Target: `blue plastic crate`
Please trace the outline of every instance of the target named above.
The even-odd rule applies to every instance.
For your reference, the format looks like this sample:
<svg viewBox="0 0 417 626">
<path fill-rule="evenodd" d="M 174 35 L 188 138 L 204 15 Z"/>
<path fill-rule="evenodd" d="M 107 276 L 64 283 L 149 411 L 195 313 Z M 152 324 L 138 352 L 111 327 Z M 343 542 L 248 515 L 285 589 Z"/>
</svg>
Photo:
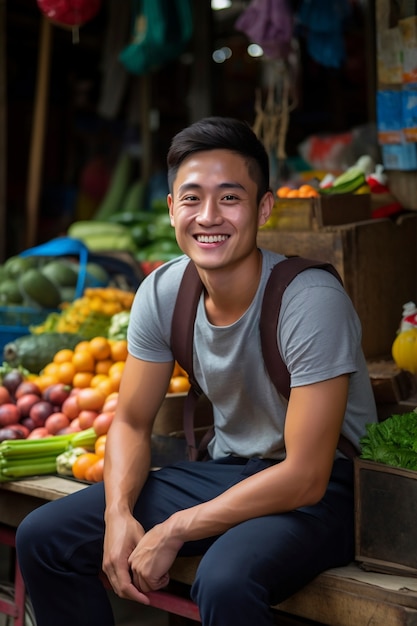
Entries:
<svg viewBox="0 0 417 626">
<path fill-rule="evenodd" d="M 29 327 L 33 325 L 41 324 L 53 310 L 20 306 L 10 306 L 0 306 L 0 361 L 3 361 L 3 350 L 6 344 L 15 339 L 24 335 L 29 334 Z"/>
</svg>

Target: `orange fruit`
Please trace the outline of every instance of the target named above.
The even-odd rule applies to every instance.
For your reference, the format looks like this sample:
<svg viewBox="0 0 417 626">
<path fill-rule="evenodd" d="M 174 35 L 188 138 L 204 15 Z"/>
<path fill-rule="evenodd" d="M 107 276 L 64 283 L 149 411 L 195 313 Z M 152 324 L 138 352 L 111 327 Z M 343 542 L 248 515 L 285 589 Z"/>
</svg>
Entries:
<svg viewBox="0 0 417 626">
<path fill-rule="evenodd" d="M 89 387 L 92 379 L 94 375 L 92 372 L 77 372 L 74 374 L 73 381 L 73 386 L 76 388 L 84 388 Z"/>
<path fill-rule="evenodd" d="M 318 192 L 312 186 L 308 184 L 303 184 L 305 185 L 301 185 L 298 191 L 299 193 L 299 197 L 318 197 Z"/>
<path fill-rule="evenodd" d="M 109 371 L 109 370 L 113 363 L 113 359 L 103 359 L 105 360 L 100 360 L 96 361 L 95 370 L 95 374 L 103 374 L 107 375 Z"/>
<path fill-rule="evenodd" d="M 58 369 L 57 376 L 59 382 L 66 384 L 72 384 L 75 373 L 75 368 L 72 362 L 63 362 L 58 365 Z"/>
<path fill-rule="evenodd" d="M 60 350 L 55 354 L 53 358 L 53 362 L 58 363 L 70 362 L 72 359 L 74 353 L 72 350 L 68 349 L 65 348 Z"/>
<path fill-rule="evenodd" d="M 176 393 L 187 392 L 191 386 L 188 378 L 184 376 L 173 376 L 170 381 L 169 390 L 168 388 L 169 393 Z"/>
<path fill-rule="evenodd" d="M 100 458 L 104 458 L 105 448 L 106 444 L 107 434 L 102 434 L 104 435 L 99 436 L 96 441 L 95 444 L 94 451 Z"/>
<path fill-rule="evenodd" d="M 91 339 L 89 343 L 89 350 L 95 360 L 103 360 L 109 358 L 111 355 L 111 349 L 109 341 L 106 337 L 98 336 Z"/>
<path fill-rule="evenodd" d="M 112 391 L 119 391 L 120 383 L 124 368 L 125 362 L 121 361 L 117 361 L 109 368 L 108 376 L 111 380 L 112 384 Z"/>
<path fill-rule="evenodd" d="M 126 361 L 128 353 L 127 344 L 127 340 L 117 340 L 112 342 L 110 347 L 111 349 L 111 356 L 114 362 L 121 361 Z"/>
<path fill-rule="evenodd" d="M 297 189 L 292 189 L 287 193 L 285 197 L 290 198 L 292 198 L 299 197 L 299 193 Z"/>
<path fill-rule="evenodd" d="M 77 457 L 77 458 L 72 466 L 72 472 L 74 477 L 80 480 L 87 480 L 86 475 L 87 471 L 99 458 L 95 453 L 87 452 Z"/>
<path fill-rule="evenodd" d="M 81 410 L 87 409 L 88 410 L 101 411 L 106 397 L 100 390 L 94 388 L 88 387 L 80 389 L 80 390 L 76 396 L 78 405 Z"/>
<path fill-rule="evenodd" d="M 117 391 L 118 387 L 119 387 L 120 381 L 118 382 L 113 379 L 109 377 L 105 377 L 104 379 L 98 382 L 96 388 L 104 394 L 104 395 L 106 399 L 112 392 Z"/>
<path fill-rule="evenodd" d="M 74 349 L 74 352 L 87 351 L 89 351 L 89 341 L 87 340 L 83 340 L 76 345 Z"/>
<path fill-rule="evenodd" d="M 104 468 L 104 457 L 101 457 L 87 470 L 86 475 L 87 480 L 94 482 L 100 482 L 103 480 Z"/>
<path fill-rule="evenodd" d="M 76 371 L 81 372 L 93 372 L 94 374 L 95 368 L 95 359 L 89 351 L 85 350 L 79 351 L 73 353 L 72 362 L 74 366 Z"/>
<path fill-rule="evenodd" d="M 279 198 L 283 198 L 287 196 L 289 191 L 291 191 L 291 188 L 287 186 L 282 186 L 277 189 L 276 193 Z"/>
<path fill-rule="evenodd" d="M 55 362 L 50 362 L 44 367 L 42 371 L 42 375 L 52 376 L 56 378 L 58 382 L 58 378 L 59 364 Z"/>
<path fill-rule="evenodd" d="M 96 374 L 92 377 L 90 386 L 94 388 L 98 386 L 100 382 L 107 380 L 108 378 L 108 376 L 104 374 Z"/>
<path fill-rule="evenodd" d="M 125 361 L 115 361 L 112 365 L 109 370 L 108 375 L 111 376 L 115 374 L 123 372 L 125 365 Z"/>
<path fill-rule="evenodd" d="M 34 380 L 34 381 L 40 390 L 42 392 L 46 390 L 48 386 L 55 384 L 59 382 L 55 377 L 50 375 L 43 374 L 39 376 Z"/>
</svg>

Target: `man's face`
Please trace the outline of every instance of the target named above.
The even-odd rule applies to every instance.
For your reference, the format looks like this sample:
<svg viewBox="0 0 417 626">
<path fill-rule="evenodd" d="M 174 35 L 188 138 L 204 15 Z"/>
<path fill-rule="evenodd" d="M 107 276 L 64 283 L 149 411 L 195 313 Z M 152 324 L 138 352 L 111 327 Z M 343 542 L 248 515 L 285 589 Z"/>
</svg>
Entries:
<svg viewBox="0 0 417 626">
<path fill-rule="evenodd" d="M 173 185 L 173 193 L 168 195 L 168 205 L 172 224 L 175 228 L 178 243 L 183 252 L 193 259 L 197 266 L 207 269 L 221 268 L 234 263 L 251 254 L 256 248 L 256 238 L 258 227 L 268 219 L 273 201 L 272 195 L 268 192 L 257 206 L 257 183 L 249 176 L 247 163 L 241 155 L 227 150 L 211 150 L 195 153 L 184 160 L 179 169 Z"/>
</svg>

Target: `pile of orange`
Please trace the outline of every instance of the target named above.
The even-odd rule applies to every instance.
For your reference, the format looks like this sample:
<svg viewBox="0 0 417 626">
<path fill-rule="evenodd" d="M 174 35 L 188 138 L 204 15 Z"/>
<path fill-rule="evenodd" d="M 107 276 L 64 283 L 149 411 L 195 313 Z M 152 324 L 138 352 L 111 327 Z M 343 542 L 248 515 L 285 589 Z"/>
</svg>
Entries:
<svg viewBox="0 0 417 626">
<path fill-rule="evenodd" d="M 94 452 L 86 452 L 83 454 L 79 455 L 72 466 L 72 472 L 74 477 L 79 480 L 85 480 L 91 482 L 99 482 L 103 480 L 104 462 L 104 458 L 107 434 L 104 434 L 97 438 L 95 445 Z"/>
<path fill-rule="evenodd" d="M 304 184 L 297 188 L 292 188 L 286 185 L 282 186 L 277 189 L 276 194 L 279 198 L 304 198 L 319 197 L 319 192 L 312 186 L 308 184 Z"/>
<path fill-rule="evenodd" d="M 58 351 L 54 356 L 52 362 L 48 363 L 39 375 L 33 379 L 42 391 L 51 384 L 58 383 L 63 383 L 79 388 L 93 387 L 102 391 L 105 396 L 119 389 L 120 381 L 127 356 L 127 340 L 111 340 L 103 336 L 98 336 L 91 339 L 78 343 L 73 350 L 65 348 Z"/>
</svg>

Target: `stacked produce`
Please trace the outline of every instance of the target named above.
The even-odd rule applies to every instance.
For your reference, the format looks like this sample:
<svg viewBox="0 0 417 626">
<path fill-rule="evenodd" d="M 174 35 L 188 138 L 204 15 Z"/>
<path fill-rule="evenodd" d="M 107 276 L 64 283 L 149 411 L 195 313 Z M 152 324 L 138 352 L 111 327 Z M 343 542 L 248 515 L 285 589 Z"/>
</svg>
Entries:
<svg viewBox="0 0 417 626">
<path fill-rule="evenodd" d="M 53 312 L 47 315 L 43 323 L 31 328 L 31 332 L 38 335 L 44 333 L 56 332 L 61 333 L 75 333 L 86 338 L 91 338 L 102 334 L 106 335 L 110 327 L 114 315 L 123 311 L 129 311 L 133 301 L 134 293 L 113 287 L 104 288 L 86 288 L 82 297 L 76 299 L 72 302 L 63 304 L 60 312 Z"/>
<path fill-rule="evenodd" d="M 51 360 L 36 374 L 22 367 L 14 368 L 7 364 L 0 368 L 2 379 L 0 390 L 0 480 L 9 480 L 28 475 L 58 473 L 93 482 L 102 479 L 106 437 L 116 410 L 120 382 L 127 355 L 127 339 L 109 339 L 103 336 L 97 336 L 91 339 L 79 341 L 73 348 L 59 348 Z M 186 374 L 176 363 L 168 392 L 175 393 L 188 391 L 190 385 Z M 46 445 L 37 445 L 38 440 Z M 38 338 L 49 336 L 45 333 Z"/>
</svg>

